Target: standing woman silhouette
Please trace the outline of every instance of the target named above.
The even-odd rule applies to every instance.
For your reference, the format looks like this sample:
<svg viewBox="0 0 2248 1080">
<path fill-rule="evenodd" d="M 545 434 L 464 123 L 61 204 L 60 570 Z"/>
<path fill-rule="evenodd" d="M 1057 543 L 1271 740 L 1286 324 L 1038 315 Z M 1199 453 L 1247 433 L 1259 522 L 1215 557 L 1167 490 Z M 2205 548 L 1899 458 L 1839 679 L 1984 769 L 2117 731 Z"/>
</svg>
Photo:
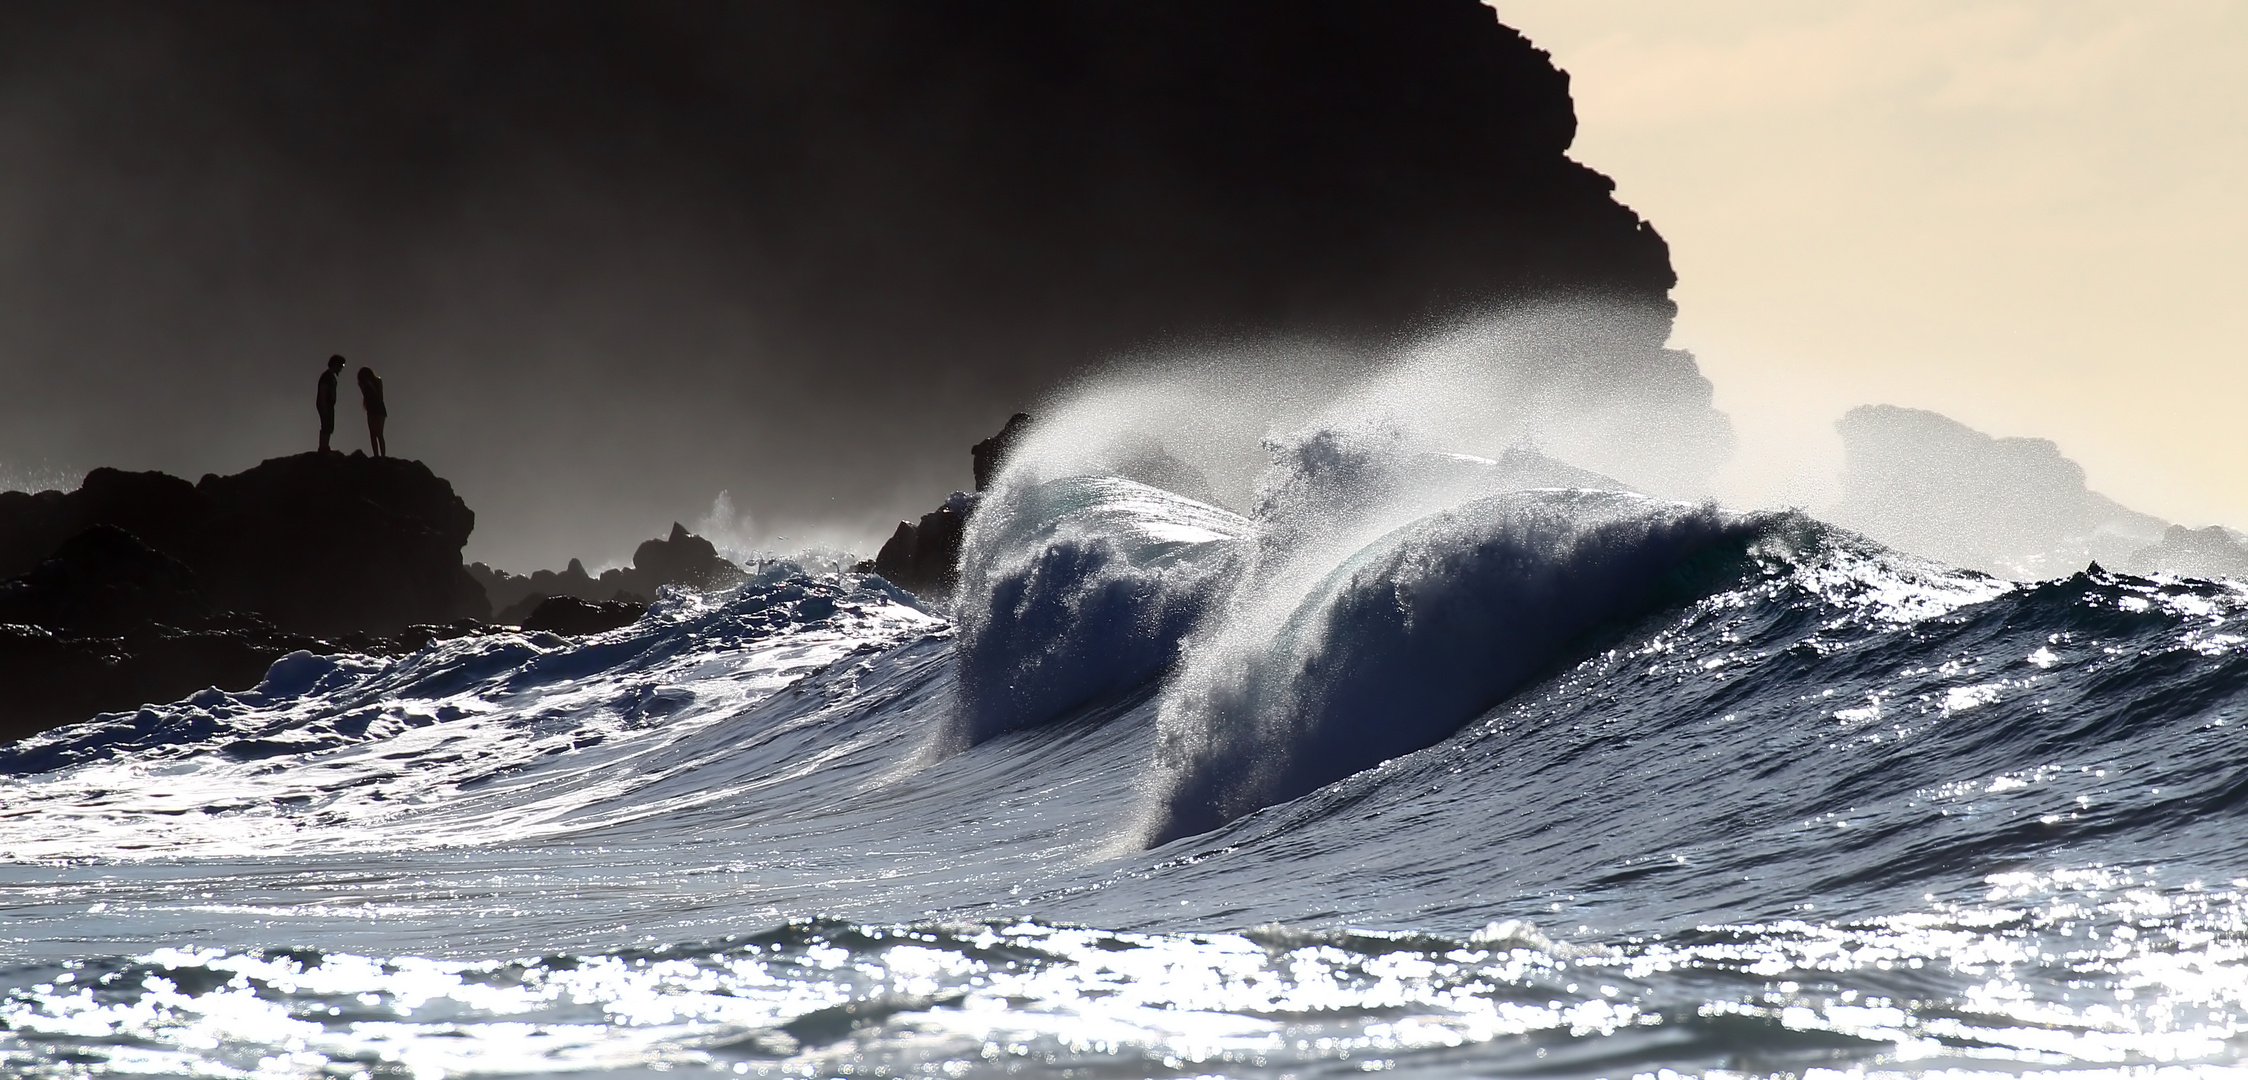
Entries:
<svg viewBox="0 0 2248 1080">
<path fill-rule="evenodd" d="M 369 429 L 372 456 L 387 457 L 387 449 L 384 430 L 387 415 L 382 381 L 371 367 L 362 366 L 357 373 L 357 381 L 361 391 Z"/>
</svg>

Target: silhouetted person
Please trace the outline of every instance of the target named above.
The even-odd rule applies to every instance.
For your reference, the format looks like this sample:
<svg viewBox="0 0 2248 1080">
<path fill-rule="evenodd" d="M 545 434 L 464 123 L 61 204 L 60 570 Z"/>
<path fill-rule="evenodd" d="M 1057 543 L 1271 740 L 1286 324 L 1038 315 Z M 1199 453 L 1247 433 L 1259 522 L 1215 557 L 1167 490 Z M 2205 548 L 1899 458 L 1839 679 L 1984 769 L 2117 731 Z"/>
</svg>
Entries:
<svg viewBox="0 0 2248 1080">
<path fill-rule="evenodd" d="M 371 367 L 362 366 L 357 373 L 357 380 L 361 390 L 369 428 L 371 452 L 374 457 L 387 457 L 387 447 L 384 434 L 384 428 L 387 415 L 382 382 Z"/>
<path fill-rule="evenodd" d="M 318 380 L 315 403 L 320 423 L 318 448 L 321 453 L 331 452 L 330 440 L 335 426 L 335 411 L 338 393 L 338 378 L 346 362 L 341 355 L 331 355 L 326 369 Z"/>
</svg>

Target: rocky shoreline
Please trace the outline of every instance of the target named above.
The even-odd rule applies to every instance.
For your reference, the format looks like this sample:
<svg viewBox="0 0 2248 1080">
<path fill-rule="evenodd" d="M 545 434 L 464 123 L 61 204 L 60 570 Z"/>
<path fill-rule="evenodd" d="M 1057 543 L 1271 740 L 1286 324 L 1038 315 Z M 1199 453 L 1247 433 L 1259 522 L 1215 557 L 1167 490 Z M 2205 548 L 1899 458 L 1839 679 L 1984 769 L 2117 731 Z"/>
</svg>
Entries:
<svg viewBox="0 0 2248 1080">
<path fill-rule="evenodd" d="M 461 561 L 476 516 L 445 481 L 418 461 L 309 452 L 267 461 L 238 475 L 205 477 L 194 483 L 162 473 L 95 469 L 74 491 L 0 492 L 0 742 L 151 702 L 176 700 L 207 688 L 239 690 L 255 686 L 274 662 L 294 652 L 402 655 L 441 639 L 523 630 L 582 635 L 630 624 L 662 587 L 721 588 L 747 576 L 682 527 L 639 546 L 632 567 L 591 578 L 572 560 L 577 579 L 544 571 L 525 577 Z"/>
<path fill-rule="evenodd" d="M 271 460 L 232 476 L 207 475 L 194 483 L 162 473 L 95 469 L 75 491 L 0 492 L 0 741 L 211 688 L 242 690 L 255 686 L 274 662 L 294 652 L 402 655 L 443 639 L 528 630 L 570 635 L 602 632 L 635 622 L 664 587 L 710 590 L 731 587 L 750 576 L 681 524 L 637 546 L 630 565 L 591 575 L 576 558 L 563 570 L 516 574 L 461 559 L 476 516 L 446 481 L 419 461 L 308 452 Z M 934 599 L 951 591 L 964 527 L 978 496 L 959 492 L 917 523 L 903 522 L 877 556 L 854 567 Z M 971 449 L 978 490 L 989 483 L 1029 420 L 1018 413 L 1000 433 Z"/>
</svg>

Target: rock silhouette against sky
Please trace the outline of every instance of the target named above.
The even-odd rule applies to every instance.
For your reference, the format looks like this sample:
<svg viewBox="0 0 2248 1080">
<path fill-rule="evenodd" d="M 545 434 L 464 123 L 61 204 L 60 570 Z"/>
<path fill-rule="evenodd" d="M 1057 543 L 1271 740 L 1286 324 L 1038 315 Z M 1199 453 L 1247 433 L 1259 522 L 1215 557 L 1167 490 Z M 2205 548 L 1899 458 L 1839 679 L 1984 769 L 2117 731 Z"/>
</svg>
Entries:
<svg viewBox="0 0 2248 1080">
<path fill-rule="evenodd" d="M 1 461 L 197 472 L 232 470 L 312 443 L 311 381 L 332 351 L 384 372 L 396 453 L 433 463 L 483 514 L 470 556 L 509 566 L 549 566 L 598 551 L 604 561 L 727 490 L 774 532 L 868 542 L 968 479 L 956 453 L 1063 378 L 1121 352 L 1268 329 L 1382 341 L 1446 312 L 1529 297 L 1600 295 L 1649 311 L 1628 347 L 1654 353 L 1669 330 L 1668 246 L 1596 173 L 1565 156 L 1577 129 L 1566 74 L 1477 0 L 1235 0 L 1229 3 L 659 4 L 421 2 L 324 5 L 106 3 L 8 7 L 0 21 L 0 228 L 13 238 L 0 257 Z"/>
</svg>

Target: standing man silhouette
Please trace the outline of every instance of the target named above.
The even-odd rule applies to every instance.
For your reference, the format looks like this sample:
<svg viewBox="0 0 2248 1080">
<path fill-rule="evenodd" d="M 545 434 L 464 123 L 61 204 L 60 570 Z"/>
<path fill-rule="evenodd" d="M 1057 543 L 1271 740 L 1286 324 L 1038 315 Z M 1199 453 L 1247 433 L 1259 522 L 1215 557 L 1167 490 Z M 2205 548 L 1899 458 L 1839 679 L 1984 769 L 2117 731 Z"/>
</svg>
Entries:
<svg viewBox="0 0 2248 1080">
<path fill-rule="evenodd" d="M 335 411 L 338 394 L 338 378 L 346 363 L 345 358 L 339 355 L 332 355 L 323 374 L 319 377 L 315 403 L 320 422 L 318 450 L 322 453 L 331 452 L 330 440 L 335 426 Z"/>
<path fill-rule="evenodd" d="M 387 417 L 382 381 L 370 366 L 362 366 L 357 373 L 357 380 L 361 390 L 369 428 L 371 452 L 374 457 L 388 456 L 384 430 Z"/>
</svg>

